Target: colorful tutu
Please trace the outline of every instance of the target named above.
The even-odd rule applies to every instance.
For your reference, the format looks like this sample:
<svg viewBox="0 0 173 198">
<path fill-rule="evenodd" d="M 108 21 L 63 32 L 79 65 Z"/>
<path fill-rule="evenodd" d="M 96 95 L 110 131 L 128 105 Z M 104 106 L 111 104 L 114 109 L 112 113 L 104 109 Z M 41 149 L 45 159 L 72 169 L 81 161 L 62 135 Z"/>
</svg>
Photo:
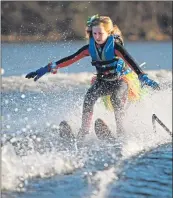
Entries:
<svg viewBox="0 0 173 198">
<path fill-rule="evenodd" d="M 144 88 L 142 88 L 140 82 L 136 73 L 135 72 L 131 72 L 127 74 L 123 76 L 122 75 L 122 79 L 128 84 L 128 102 L 136 102 L 140 100 L 147 94 L 147 90 Z M 110 99 L 110 95 L 106 96 L 104 96 L 101 98 L 104 105 L 107 110 L 112 111 L 113 111 L 113 107 Z M 91 84 L 93 84 L 96 79 L 96 77 L 93 77 L 91 81 Z"/>
<path fill-rule="evenodd" d="M 141 86 L 141 84 L 136 73 L 135 72 L 131 72 L 127 74 L 122 77 L 122 78 L 128 85 L 128 100 L 131 102 L 135 102 L 140 100 L 146 93 L 146 89 L 143 89 Z"/>
</svg>

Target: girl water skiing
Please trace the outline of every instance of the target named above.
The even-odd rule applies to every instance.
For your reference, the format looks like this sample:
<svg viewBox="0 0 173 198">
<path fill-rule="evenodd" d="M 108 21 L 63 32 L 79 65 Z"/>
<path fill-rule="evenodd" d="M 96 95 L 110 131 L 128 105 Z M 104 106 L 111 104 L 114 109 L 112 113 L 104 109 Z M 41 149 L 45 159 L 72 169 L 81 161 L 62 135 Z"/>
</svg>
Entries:
<svg viewBox="0 0 173 198">
<path fill-rule="evenodd" d="M 150 79 L 142 70 L 123 46 L 115 33 L 117 32 L 117 26 L 114 26 L 112 20 L 107 16 L 102 16 L 94 15 L 88 19 L 86 27 L 86 33 L 89 39 L 89 43 L 81 48 L 75 53 L 70 56 L 63 58 L 56 62 L 50 63 L 48 65 L 26 75 L 28 79 L 32 78 L 36 81 L 45 74 L 49 72 L 55 74 L 59 68 L 68 66 L 77 61 L 87 56 L 91 56 L 92 61 L 91 64 L 96 67 L 97 76 L 94 82 L 88 90 L 85 96 L 83 106 L 82 118 L 82 122 L 80 130 L 78 136 L 82 137 L 89 133 L 93 112 L 94 105 L 98 98 L 103 96 L 110 95 L 111 102 L 113 107 L 116 122 L 117 130 L 120 134 L 123 131 L 122 120 L 124 116 L 124 106 L 128 96 L 129 87 L 131 86 L 131 90 L 133 93 L 135 85 L 133 87 L 133 83 L 127 76 L 132 74 L 137 75 L 138 79 L 142 85 L 146 85 L 150 86 L 154 89 L 160 89 L 159 84 L 153 80 Z"/>
</svg>

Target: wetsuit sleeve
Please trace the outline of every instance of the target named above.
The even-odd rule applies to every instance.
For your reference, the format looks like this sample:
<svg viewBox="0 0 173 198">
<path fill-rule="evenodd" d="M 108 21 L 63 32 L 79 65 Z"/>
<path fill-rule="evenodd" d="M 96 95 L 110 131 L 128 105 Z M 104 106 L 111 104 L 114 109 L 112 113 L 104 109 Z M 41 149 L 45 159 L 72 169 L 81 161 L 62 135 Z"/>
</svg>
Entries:
<svg viewBox="0 0 173 198">
<path fill-rule="evenodd" d="M 121 57 L 136 74 L 139 75 L 144 73 L 142 70 L 132 57 L 123 46 L 117 43 L 115 43 L 115 55 Z"/>
<path fill-rule="evenodd" d="M 56 63 L 57 67 L 56 65 L 56 69 L 62 68 L 70 65 L 87 56 L 89 56 L 89 45 L 86 45 L 84 46 L 78 50 L 78 51 L 71 55 L 61 59 L 58 61 Z"/>
</svg>

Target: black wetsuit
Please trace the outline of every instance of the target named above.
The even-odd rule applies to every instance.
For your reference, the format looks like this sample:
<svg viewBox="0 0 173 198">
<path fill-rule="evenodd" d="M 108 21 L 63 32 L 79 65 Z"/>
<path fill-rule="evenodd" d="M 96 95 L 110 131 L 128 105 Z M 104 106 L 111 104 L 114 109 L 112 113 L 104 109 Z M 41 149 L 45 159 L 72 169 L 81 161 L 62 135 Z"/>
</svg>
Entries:
<svg viewBox="0 0 173 198">
<path fill-rule="evenodd" d="M 122 80 L 106 81 L 101 78 L 97 78 L 93 85 L 89 88 L 85 96 L 83 106 L 82 120 L 82 124 L 81 129 L 82 133 L 88 133 L 89 131 L 91 121 L 93 112 L 94 105 L 98 98 L 102 96 L 109 95 L 111 96 L 111 100 L 114 110 L 116 123 L 117 125 L 118 131 L 122 131 L 121 120 L 123 119 L 124 111 L 124 102 L 127 98 L 128 89 L 128 85 Z M 125 61 L 127 68 L 128 66 L 138 75 L 142 74 L 143 72 L 136 62 L 134 60 L 125 49 L 122 45 L 121 45 L 117 43 L 115 45 L 115 56 L 117 56 L 121 58 Z M 89 49 L 89 45 L 85 45 L 75 53 L 72 55 L 64 58 L 56 62 L 57 66 L 57 68 L 60 68 L 65 67 L 87 56 L 90 56 Z"/>
</svg>

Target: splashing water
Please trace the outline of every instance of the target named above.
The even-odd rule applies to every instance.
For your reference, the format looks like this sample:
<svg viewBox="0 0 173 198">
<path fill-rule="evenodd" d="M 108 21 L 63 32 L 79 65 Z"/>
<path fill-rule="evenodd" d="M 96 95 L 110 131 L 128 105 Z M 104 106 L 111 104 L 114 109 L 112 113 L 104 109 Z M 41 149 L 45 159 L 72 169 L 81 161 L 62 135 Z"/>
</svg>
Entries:
<svg viewBox="0 0 173 198">
<path fill-rule="evenodd" d="M 157 125 L 157 132 L 153 133 L 152 122 L 152 114 L 155 113 L 164 123 L 170 130 L 172 127 L 172 100 L 171 75 L 169 72 L 161 71 L 158 73 L 153 71 L 152 75 L 164 84 L 161 92 L 150 91 L 148 96 L 138 103 L 131 104 L 126 112 L 126 116 L 123 122 L 125 129 L 123 143 L 121 149 L 121 159 L 115 151 L 114 145 L 106 143 L 100 143 L 97 139 L 94 132 L 93 127 L 94 120 L 99 117 L 104 119 L 116 137 L 115 124 L 113 113 L 106 110 L 99 99 L 95 106 L 91 133 L 86 141 L 88 141 L 82 150 L 77 150 L 71 145 L 67 145 L 61 142 L 58 136 L 58 124 L 61 120 L 65 120 L 69 121 L 75 134 L 76 134 L 80 126 L 83 96 L 88 85 L 91 74 L 83 74 L 83 77 L 79 78 L 75 75 L 70 77 L 59 74 L 58 81 L 55 77 L 50 77 L 47 82 L 47 76 L 37 84 L 32 83 L 28 84 L 23 83 L 16 77 L 10 81 L 8 77 L 3 79 L 3 88 L 4 92 L 3 103 L 3 133 L 1 142 L 2 156 L 2 189 L 24 191 L 26 187 L 32 178 L 50 178 L 56 175 L 62 175 L 75 174 L 76 171 L 82 170 L 86 173 L 84 178 L 87 179 L 88 186 L 92 186 L 89 197 L 103 197 L 108 196 L 109 184 L 118 182 L 119 178 L 118 176 L 121 172 L 123 168 L 122 164 L 129 159 L 141 152 L 145 152 L 157 147 L 159 144 L 171 143 L 171 137 L 161 126 Z M 53 93 L 48 89 L 53 85 Z M 17 90 L 21 90 L 20 94 L 16 92 Z M 24 92 L 25 89 L 32 93 Z M 9 91 L 9 87 L 14 90 Z M 59 85 L 56 87 L 57 80 Z"/>
</svg>

